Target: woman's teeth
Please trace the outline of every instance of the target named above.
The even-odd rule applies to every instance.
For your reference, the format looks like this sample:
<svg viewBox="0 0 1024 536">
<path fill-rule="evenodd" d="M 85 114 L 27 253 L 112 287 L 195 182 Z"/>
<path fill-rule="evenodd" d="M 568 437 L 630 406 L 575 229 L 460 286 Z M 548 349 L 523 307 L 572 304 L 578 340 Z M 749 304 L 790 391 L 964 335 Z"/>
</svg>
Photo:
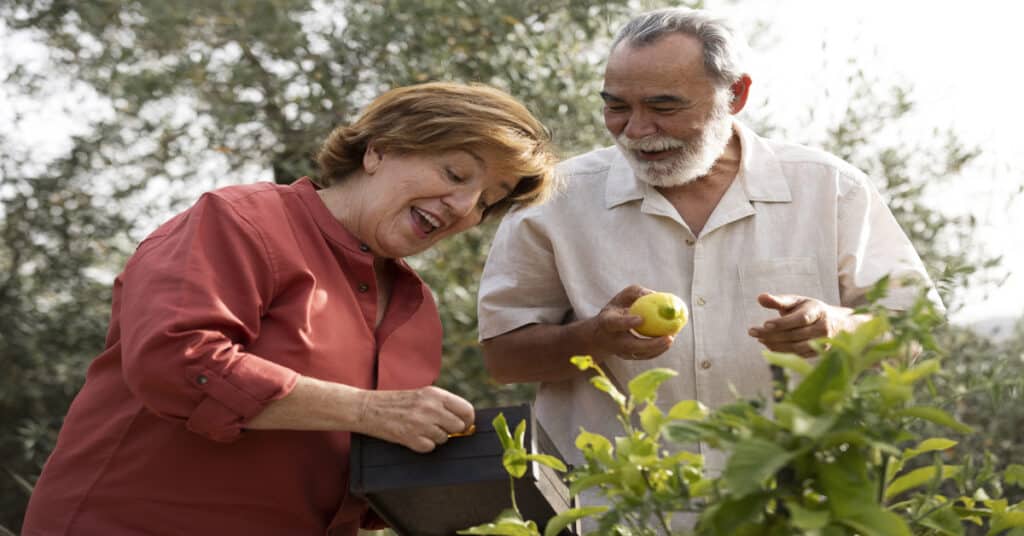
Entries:
<svg viewBox="0 0 1024 536">
<path fill-rule="evenodd" d="M 426 231 L 428 234 L 436 229 L 442 225 L 440 221 L 431 215 L 415 207 L 413 207 L 414 212 L 425 222 L 430 226 L 430 229 Z"/>
</svg>

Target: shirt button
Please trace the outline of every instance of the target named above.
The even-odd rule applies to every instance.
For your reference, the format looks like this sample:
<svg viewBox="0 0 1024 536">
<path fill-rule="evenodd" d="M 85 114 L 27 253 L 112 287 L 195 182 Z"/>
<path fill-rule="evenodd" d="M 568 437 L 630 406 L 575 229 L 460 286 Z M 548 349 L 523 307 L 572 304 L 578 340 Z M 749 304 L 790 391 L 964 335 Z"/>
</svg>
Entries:
<svg viewBox="0 0 1024 536">
<path fill-rule="evenodd" d="M 208 383 L 208 378 L 204 375 L 200 375 L 196 377 L 196 382 L 200 385 L 204 385 Z"/>
<path fill-rule="evenodd" d="M 705 359 L 700 362 L 700 366 L 701 368 L 706 370 L 711 368 L 711 363 L 710 361 Z"/>
<path fill-rule="evenodd" d="M 368 245 L 364 244 L 360 244 L 359 249 L 364 252 L 368 252 L 370 249 Z"/>
<path fill-rule="evenodd" d="M 697 305 L 702 306 L 706 304 L 706 300 L 702 297 L 698 297 L 696 301 Z"/>
<path fill-rule="evenodd" d="M 364 293 L 368 291 L 369 289 L 369 285 L 365 283 L 360 283 L 357 288 L 360 293 Z"/>
<path fill-rule="evenodd" d="M 686 239 L 685 241 L 686 245 L 691 246 L 695 245 L 695 241 L 691 239 Z"/>
</svg>

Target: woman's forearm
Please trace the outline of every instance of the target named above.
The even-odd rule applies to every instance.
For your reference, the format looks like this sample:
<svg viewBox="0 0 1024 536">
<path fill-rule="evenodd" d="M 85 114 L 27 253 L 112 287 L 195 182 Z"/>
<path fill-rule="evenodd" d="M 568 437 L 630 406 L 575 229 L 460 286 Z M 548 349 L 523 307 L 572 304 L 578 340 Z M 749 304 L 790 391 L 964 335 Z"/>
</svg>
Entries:
<svg viewBox="0 0 1024 536">
<path fill-rule="evenodd" d="M 359 430 L 369 391 L 342 384 L 325 381 L 303 376 L 299 378 L 293 390 L 286 396 L 269 404 L 263 411 L 248 422 L 245 428 L 260 429 L 354 431 Z"/>
</svg>

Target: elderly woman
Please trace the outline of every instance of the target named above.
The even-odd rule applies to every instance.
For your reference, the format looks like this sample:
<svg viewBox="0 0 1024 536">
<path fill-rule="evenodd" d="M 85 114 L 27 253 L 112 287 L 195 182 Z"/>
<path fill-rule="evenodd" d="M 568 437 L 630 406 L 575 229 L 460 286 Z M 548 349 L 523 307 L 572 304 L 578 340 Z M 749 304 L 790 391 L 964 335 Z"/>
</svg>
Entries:
<svg viewBox="0 0 1024 536">
<path fill-rule="evenodd" d="M 319 153 L 320 178 L 282 186 L 268 183 L 224 188 L 204 195 L 194 206 L 164 224 L 142 242 L 115 282 L 111 322 L 105 351 L 92 363 L 30 502 L 24 535 L 79 534 L 351 535 L 371 520 L 364 502 L 347 495 L 350 432 L 369 434 L 425 453 L 474 422 L 473 406 L 454 394 L 429 385 L 439 376 L 442 333 L 436 306 L 425 283 L 402 260 L 513 205 L 539 202 L 551 188 L 553 158 L 545 128 L 515 99 L 489 86 L 434 83 L 391 90 L 372 102 L 354 124 L 333 131 Z"/>
</svg>

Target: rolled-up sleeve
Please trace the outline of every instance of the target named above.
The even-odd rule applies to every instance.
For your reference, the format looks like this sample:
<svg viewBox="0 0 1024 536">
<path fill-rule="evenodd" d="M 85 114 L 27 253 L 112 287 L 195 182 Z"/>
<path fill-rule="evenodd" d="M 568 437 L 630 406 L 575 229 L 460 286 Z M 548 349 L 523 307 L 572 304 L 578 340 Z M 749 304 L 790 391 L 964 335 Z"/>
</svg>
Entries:
<svg viewBox="0 0 1024 536">
<path fill-rule="evenodd" d="M 121 333 L 123 375 L 128 386 L 148 410 L 164 418 L 182 421 L 187 429 L 217 442 L 237 439 L 245 422 L 260 413 L 267 404 L 290 393 L 299 374 L 266 358 L 247 352 L 245 347 L 259 336 L 261 319 L 275 292 L 274 262 L 255 227 L 222 198 L 208 193 L 196 205 L 164 226 L 142 244 L 122 274 Z"/>
<path fill-rule="evenodd" d="M 552 246 L 544 229 L 536 222 L 524 216 L 526 211 L 517 211 L 509 214 L 500 224 L 485 265 L 479 289 L 478 315 L 480 339 L 486 340 L 532 323 L 560 324 L 572 308 L 561 282 Z"/>
<path fill-rule="evenodd" d="M 889 294 L 880 301 L 889 309 L 904 310 L 911 306 L 922 289 L 927 287 L 929 299 L 944 313 L 944 308 L 921 260 L 910 241 L 877 191 L 866 176 L 861 175 L 852 179 L 847 190 L 841 193 L 838 210 L 838 270 L 842 304 L 849 306 L 861 305 L 868 290 L 881 278 L 888 275 L 890 279 Z"/>
</svg>

